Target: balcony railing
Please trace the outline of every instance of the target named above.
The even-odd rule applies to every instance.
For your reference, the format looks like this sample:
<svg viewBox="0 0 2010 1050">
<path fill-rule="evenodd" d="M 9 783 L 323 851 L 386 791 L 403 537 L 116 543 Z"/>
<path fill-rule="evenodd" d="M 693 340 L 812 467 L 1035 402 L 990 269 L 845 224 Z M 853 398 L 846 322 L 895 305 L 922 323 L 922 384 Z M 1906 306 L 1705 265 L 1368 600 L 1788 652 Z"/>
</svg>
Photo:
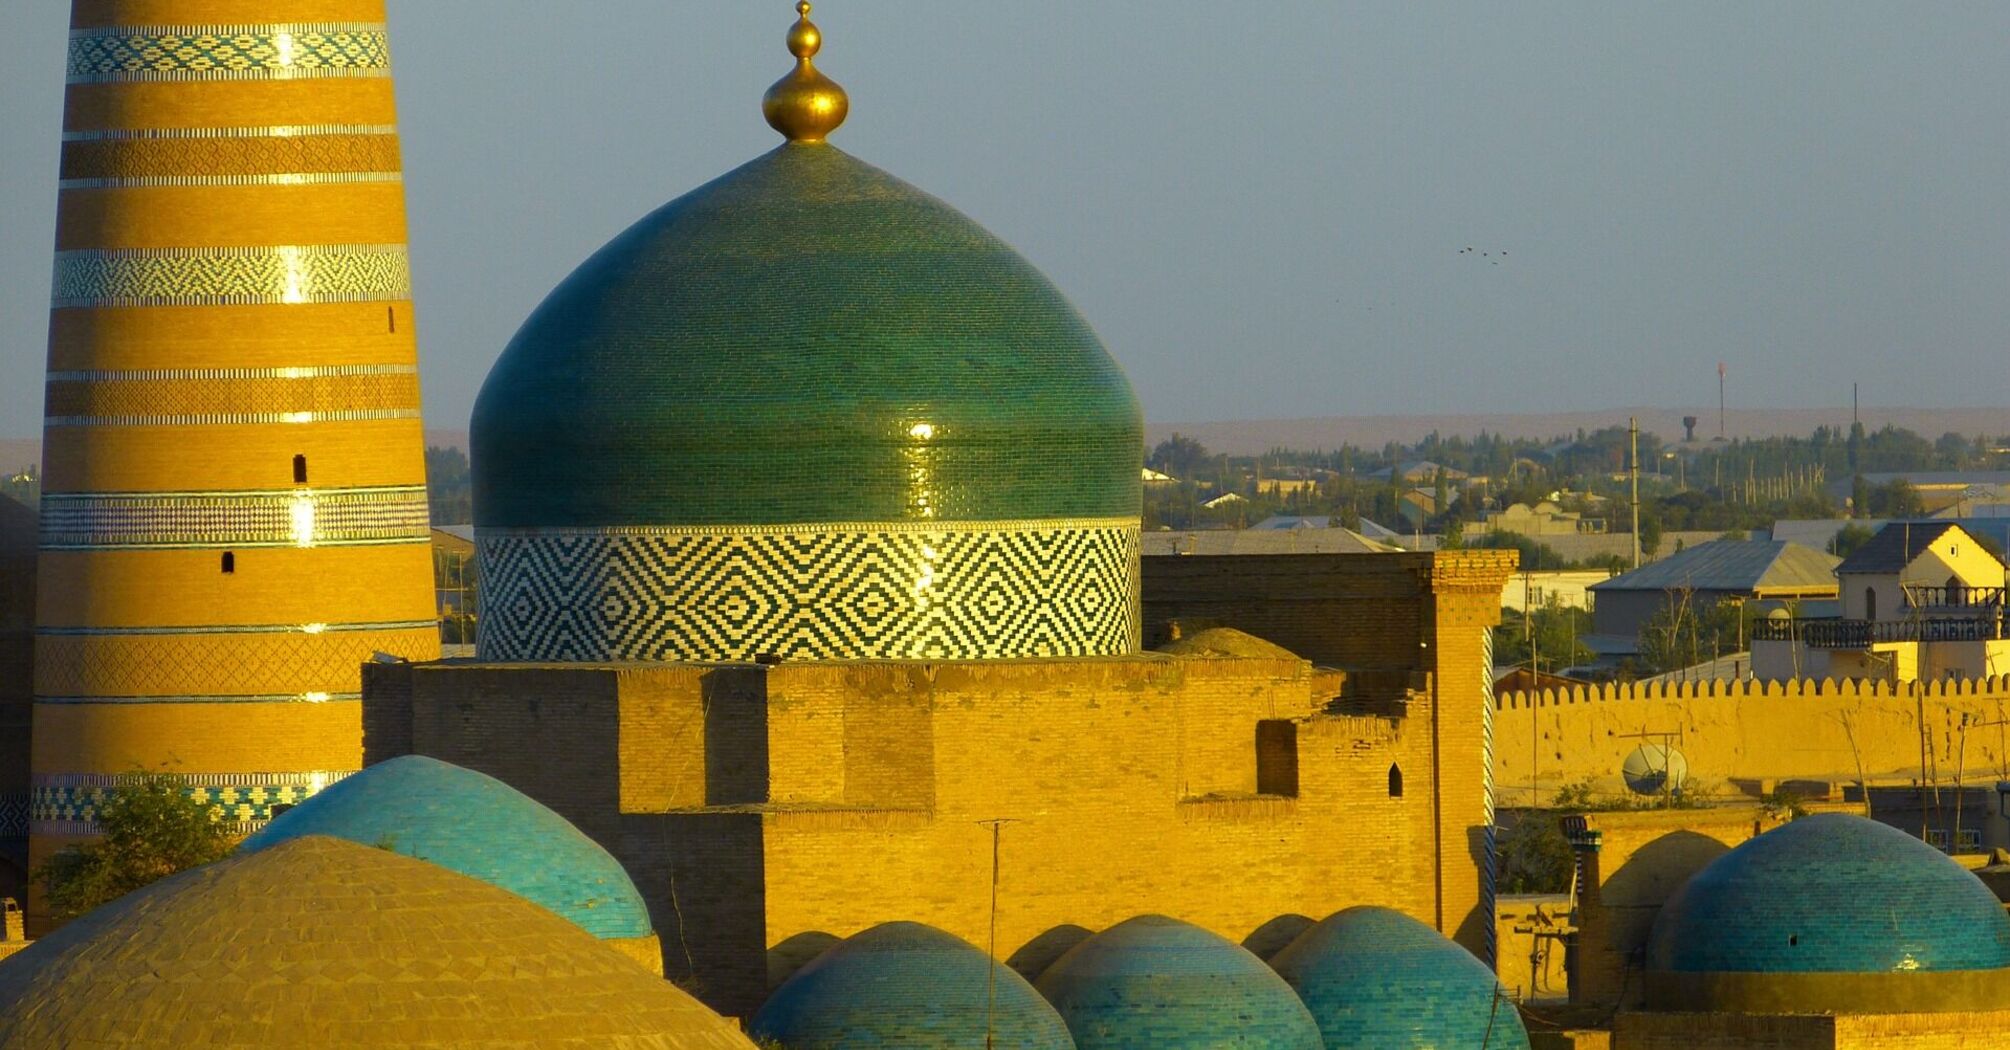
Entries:
<svg viewBox="0 0 2010 1050">
<path fill-rule="evenodd" d="M 1970 587 L 1958 586 L 1909 586 L 1904 589 L 1912 608 L 1937 610 L 1944 609 L 1983 609 L 2003 606 L 2006 589 L 1999 587 Z"/>
<path fill-rule="evenodd" d="M 1974 642 L 2010 638 L 2010 627 L 2000 610 L 1992 613 L 1955 617 L 1944 616 L 1915 619 L 1883 621 L 1827 619 L 1760 620 L 1754 624 L 1752 637 L 1756 641 L 1797 641 L 1814 649 L 1866 649 L 1875 644 L 1905 642 Z"/>
</svg>

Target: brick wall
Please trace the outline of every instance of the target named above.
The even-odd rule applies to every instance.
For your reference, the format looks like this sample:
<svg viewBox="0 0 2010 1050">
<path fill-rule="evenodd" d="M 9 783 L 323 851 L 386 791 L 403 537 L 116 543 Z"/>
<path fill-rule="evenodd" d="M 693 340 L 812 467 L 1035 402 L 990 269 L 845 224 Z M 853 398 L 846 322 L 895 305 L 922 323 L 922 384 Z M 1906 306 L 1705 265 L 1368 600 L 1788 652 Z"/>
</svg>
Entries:
<svg viewBox="0 0 2010 1050">
<path fill-rule="evenodd" d="M 1977 777 L 1989 777 L 2010 758 L 2009 738 L 1993 728 L 1961 730 L 1965 718 L 1970 724 L 2010 719 L 2010 676 L 1914 683 L 1816 680 L 1609 684 L 1501 696 L 1496 704 L 1494 777 L 1502 797 L 1517 804 L 1546 804 L 1559 785 L 1589 778 L 1615 786 L 1624 757 L 1645 741 L 1633 733 L 1673 734 L 1695 781 L 1720 787 L 1729 779 L 1852 779 L 1915 772 L 1921 763 L 1920 719 L 1924 714 L 1928 752 L 1941 777 L 1950 782 L 1960 768 Z"/>
</svg>

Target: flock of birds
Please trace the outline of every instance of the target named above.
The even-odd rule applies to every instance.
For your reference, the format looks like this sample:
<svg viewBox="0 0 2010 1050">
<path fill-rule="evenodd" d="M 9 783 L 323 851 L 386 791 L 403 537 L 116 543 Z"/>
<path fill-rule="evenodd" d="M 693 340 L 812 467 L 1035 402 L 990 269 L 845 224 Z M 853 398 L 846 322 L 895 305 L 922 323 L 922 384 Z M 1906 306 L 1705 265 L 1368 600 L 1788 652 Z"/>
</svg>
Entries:
<svg viewBox="0 0 2010 1050">
<path fill-rule="evenodd" d="M 1503 259 L 1509 254 L 1504 250 L 1497 253 L 1482 251 L 1477 253 L 1484 258 L 1490 258 L 1496 254 Z M 1463 255 L 1470 255 L 1475 253 L 1476 249 L 1471 246 L 1467 246 L 1456 254 Z M 1493 259 L 1491 265 L 1497 266 L 1500 264 L 1498 259 Z"/>
</svg>

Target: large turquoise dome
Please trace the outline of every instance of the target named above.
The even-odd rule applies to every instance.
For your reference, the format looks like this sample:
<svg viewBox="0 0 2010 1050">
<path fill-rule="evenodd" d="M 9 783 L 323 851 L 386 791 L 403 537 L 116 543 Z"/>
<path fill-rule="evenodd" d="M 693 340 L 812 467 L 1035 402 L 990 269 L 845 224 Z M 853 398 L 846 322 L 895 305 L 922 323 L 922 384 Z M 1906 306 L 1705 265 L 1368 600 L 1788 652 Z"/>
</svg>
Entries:
<svg viewBox="0 0 2010 1050">
<path fill-rule="evenodd" d="M 1468 1046 L 1477 1050 L 1528 1050 L 1529 1040 L 1514 1002 L 1496 994 L 1496 976 L 1485 964 L 1429 926 L 1392 909 L 1366 906 L 1346 909 L 1309 928 L 1272 960 L 1272 965 L 1305 1002 L 1320 1029 L 1327 1050 L 1433 1050 Z"/>
<path fill-rule="evenodd" d="M 1996 897 L 1972 874 L 1926 843 L 1891 826 L 1846 814 L 1817 814 L 1798 819 L 1736 847 L 1697 873 L 1660 911 L 1649 943 L 1648 970 L 1684 973 L 1909 973 L 1992 970 L 2010 966 L 2010 921 Z"/>
<path fill-rule="evenodd" d="M 603 940 L 652 937 L 650 918 L 641 896 L 618 861 L 564 818 L 493 777 L 423 756 L 403 756 L 374 765 L 341 780 L 278 817 L 243 843 L 242 852 L 255 852 L 304 837 L 327 836 L 386 849 L 443 867 L 510 891 L 568 919 Z"/>
<path fill-rule="evenodd" d="M 749 1030 L 755 1041 L 787 1050 L 852 1050 L 856 1048 L 903 1047 L 918 1050 L 994 1046 L 1001 1050 L 1073 1050 L 1075 1044 L 1055 1010 L 1019 975 L 960 938 L 930 927 L 906 921 L 880 925 L 855 935 L 811 961 L 777 989 L 754 1018 Z"/>
<path fill-rule="evenodd" d="M 1136 559 L 1143 421 L 1123 372 L 1060 291 L 1012 249 L 948 205 L 824 142 L 791 142 L 659 209 L 593 255 L 534 311 L 489 374 L 471 421 L 475 512 L 485 582 L 481 656 L 501 660 L 744 660 L 767 653 L 792 658 L 983 658 L 1124 653 L 1137 647 Z"/>
<path fill-rule="evenodd" d="M 1303 1003 L 1281 977 L 1250 952 L 1206 930 L 1162 916 L 1142 916 L 1125 921 L 1078 944 L 1043 973 L 1037 985 L 1067 1023 L 1080 1050 L 1168 1050 L 1230 1048 L 1253 1050 L 1321 1050 L 1320 1031 Z"/>
</svg>

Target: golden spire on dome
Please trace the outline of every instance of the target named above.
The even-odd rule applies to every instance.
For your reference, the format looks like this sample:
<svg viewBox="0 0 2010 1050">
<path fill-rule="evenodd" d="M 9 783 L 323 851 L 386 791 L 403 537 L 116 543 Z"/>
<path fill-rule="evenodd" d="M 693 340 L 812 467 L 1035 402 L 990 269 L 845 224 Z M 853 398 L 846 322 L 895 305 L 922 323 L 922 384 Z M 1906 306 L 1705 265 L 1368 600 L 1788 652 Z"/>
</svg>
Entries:
<svg viewBox="0 0 2010 1050">
<path fill-rule="evenodd" d="M 788 49 L 798 59 L 796 69 L 771 86 L 763 98 L 763 111 L 768 123 L 792 142 L 805 143 L 820 142 L 843 123 L 848 113 L 848 96 L 842 87 L 814 68 L 812 58 L 822 47 L 821 31 L 808 19 L 812 4 L 803 0 L 795 6 L 800 17 L 787 36 Z"/>
</svg>

